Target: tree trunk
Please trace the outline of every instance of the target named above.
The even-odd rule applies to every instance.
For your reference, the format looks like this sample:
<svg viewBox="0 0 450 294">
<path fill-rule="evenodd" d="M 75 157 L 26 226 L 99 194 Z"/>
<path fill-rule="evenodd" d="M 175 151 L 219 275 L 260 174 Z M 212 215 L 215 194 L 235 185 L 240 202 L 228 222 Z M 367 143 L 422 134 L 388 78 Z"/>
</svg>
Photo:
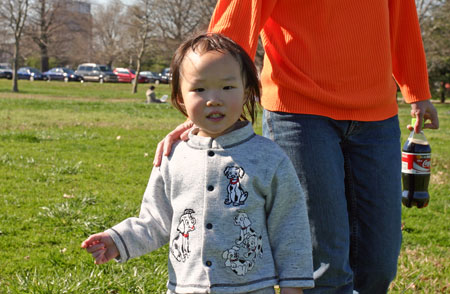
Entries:
<svg viewBox="0 0 450 294">
<path fill-rule="evenodd" d="M 47 21 L 45 16 L 46 14 L 46 2 L 45 0 L 41 0 L 40 15 L 40 32 L 39 45 L 41 57 L 41 71 L 43 72 L 48 71 L 49 67 L 48 46 L 48 37 L 47 33 L 46 24 Z"/>
<path fill-rule="evenodd" d="M 12 80 L 13 86 L 12 91 L 15 92 L 19 92 L 18 85 L 18 79 L 17 74 L 19 63 L 19 39 L 18 41 L 16 37 L 15 44 L 13 60 L 13 82 Z"/>
<path fill-rule="evenodd" d="M 137 67 L 135 77 L 133 81 L 133 87 L 132 92 L 133 94 L 137 93 L 138 83 L 138 79 L 140 71 L 141 65 L 141 57 L 138 57 L 137 62 Z"/>
<path fill-rule="evenodd" d="M 46 45 L 41 43 L 40 47 L 41 61 L 41 72 L 45 72 L 49 70 L 49 64 L 48 49 Z"/>
<path fill-rule="evenodd" d="M 138 83 L 138 79 L 141 68 L 141 60 L 144 53 L 146 44 L 144 39 L 141 45 L 141 47 L 138 54 L 136 62 L 137 64 L 136 73 L 135 78 L 133 82 L 132 92 L 133 94 L 137 93 Z"/>
<path fill-rule="evenodd" d="M 440 91 L 441 93 L 440 97 L 440 101 L 441 103 L 445 103 L 446 89 L 445 84 L 447 83 L 444 81 L 441 82 Z"/>
</svg>

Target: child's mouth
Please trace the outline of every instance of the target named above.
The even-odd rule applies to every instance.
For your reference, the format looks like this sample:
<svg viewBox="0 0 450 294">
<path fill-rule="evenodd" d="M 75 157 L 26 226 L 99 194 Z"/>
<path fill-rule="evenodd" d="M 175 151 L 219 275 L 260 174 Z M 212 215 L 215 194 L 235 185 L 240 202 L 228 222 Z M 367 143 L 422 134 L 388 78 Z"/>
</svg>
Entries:
<svg viewBox="0 0 450 294">
<path fill-rule="evenodd" d="M 209 114 L 207 117 L 207 118 L 212 119 L 214 120 L 223 118 L 224 116 L 223 114 L 219 113 L 211 113 L 213 114 Z"/>
</svg>

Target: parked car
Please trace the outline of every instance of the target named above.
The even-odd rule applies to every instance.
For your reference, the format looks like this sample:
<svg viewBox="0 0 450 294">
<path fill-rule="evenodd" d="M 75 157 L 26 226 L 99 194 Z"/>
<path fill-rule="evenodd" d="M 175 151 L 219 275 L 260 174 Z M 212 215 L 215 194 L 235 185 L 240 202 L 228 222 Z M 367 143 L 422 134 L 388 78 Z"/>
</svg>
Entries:
<svg viewBox="0 0 450 294">
<path fill-rule="evenodd" d="M 29 81 L 38 80 L 42 80 L 46 79 L 42 73 L 37 69 L 32 67 L 22 67 L 18 69 L 17 74 L 17 78 L 20 79 L 31 80 Z"/>
<path fill-rule="evenodd" d="M 172 74 L 170 72 L 170 68 L 164 68 L 159 75 L 161 80 L 161 83 L 163 83 L 167 84 L 171 82 L 172 78 Z"/>
<path fill-rule="evenodd" d="M 0 78 L 3 78 L 12 79 L 12 70 L 9 64 L 5 63 L 1 63 L 0 66 Z"/>
<path fill-rule="evenodd" d="M 52 80 L 58 80 L 67 82 L 70 81 L 76 81 L 83 82 L 84 80 L 82 76 L 75 74 L 75 72 L 71 69 L 63 67 L 57 67 L 51 69 L 43 74 L 49 81 Z"/>
<path fill-rule="evenodd" d="M 155 72 L 147 71 L 143 71 L 139 74 L 148 78 L 150 83 L 154 83 L 159 84 L 161 82 L 161 78 L 159 74 Z"/>
<path fill-rule="evenodd" d="M 75 72 L 75 74 L 82 76 L 85 81 L 96 81 L 101 83 L 104 82 L 117 82 L 118 80 L 117 76 L 113 72 L 108 66 L 94 63 L 84 63 L 80 64 Z"/>
<path fill-rule="evenodd" d="M 115 68 L 113 72 L 117 75 L 119 83 L 120 82 L 124 82 L 128 83 L 132 82 L 135 78 L 136 75 L 134 70 L 132 70 L 125 68 Z M 146 77 L 140 74 L 139 77 L 138 82 L 141 83 L 148 83 L 149 81 L 150 80 Z"/>
</svg>

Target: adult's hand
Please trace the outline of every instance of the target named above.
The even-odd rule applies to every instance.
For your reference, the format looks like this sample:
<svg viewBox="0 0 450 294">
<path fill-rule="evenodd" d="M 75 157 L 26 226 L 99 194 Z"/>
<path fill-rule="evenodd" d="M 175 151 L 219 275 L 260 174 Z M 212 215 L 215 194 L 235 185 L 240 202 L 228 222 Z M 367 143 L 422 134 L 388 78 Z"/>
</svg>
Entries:
<svg viewBox="0 0 450 294">
<path fill-rule="evenodd" d="M 407 126 L 410 131 L 414 130 L 417 134 L 421 131 L 422 127 L 424 121 L 429 120 L 431 122 L 425 123 L 423 128 L 434 129 L 439 129 L 439 121 L 437 111 L 429 99 L 421 101 L 411 103 L 411 116 L 416 118 L 416 122 L 414 126 L 410 125 Z"/>
<path fill-rule="evenodd" d="M 160 166 L 163 156 L 167 156 L 170 154 L 172 146 L 176 141 L 181 140 L 186 141 L 188 138 L 188 134 L 190 130 L 194 125 L 192 121 L 188 120 L 187 121 L 179 125 L 172 131 L 161 141 L 158 143 L 153 163 L 154 166 Z"/>
</svg>

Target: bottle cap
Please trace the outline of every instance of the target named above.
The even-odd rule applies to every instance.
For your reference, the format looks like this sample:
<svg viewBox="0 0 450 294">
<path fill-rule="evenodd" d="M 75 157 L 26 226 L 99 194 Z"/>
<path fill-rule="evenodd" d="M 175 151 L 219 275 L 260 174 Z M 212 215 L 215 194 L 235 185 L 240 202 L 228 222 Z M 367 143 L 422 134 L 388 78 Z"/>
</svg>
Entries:
<svg viewBox="0 0 450 294">
<path fill-rule="evenodd" d="M 417 119 L 415 118 L 417 117 L 415 117 L 411 119 L 411 126 L 415 127 L 414 126 L 415 124 Z M 423 128 L 425 123 L 425 119 L 423 119 L 422 122 L 422 128 Z"/>
</svg>

